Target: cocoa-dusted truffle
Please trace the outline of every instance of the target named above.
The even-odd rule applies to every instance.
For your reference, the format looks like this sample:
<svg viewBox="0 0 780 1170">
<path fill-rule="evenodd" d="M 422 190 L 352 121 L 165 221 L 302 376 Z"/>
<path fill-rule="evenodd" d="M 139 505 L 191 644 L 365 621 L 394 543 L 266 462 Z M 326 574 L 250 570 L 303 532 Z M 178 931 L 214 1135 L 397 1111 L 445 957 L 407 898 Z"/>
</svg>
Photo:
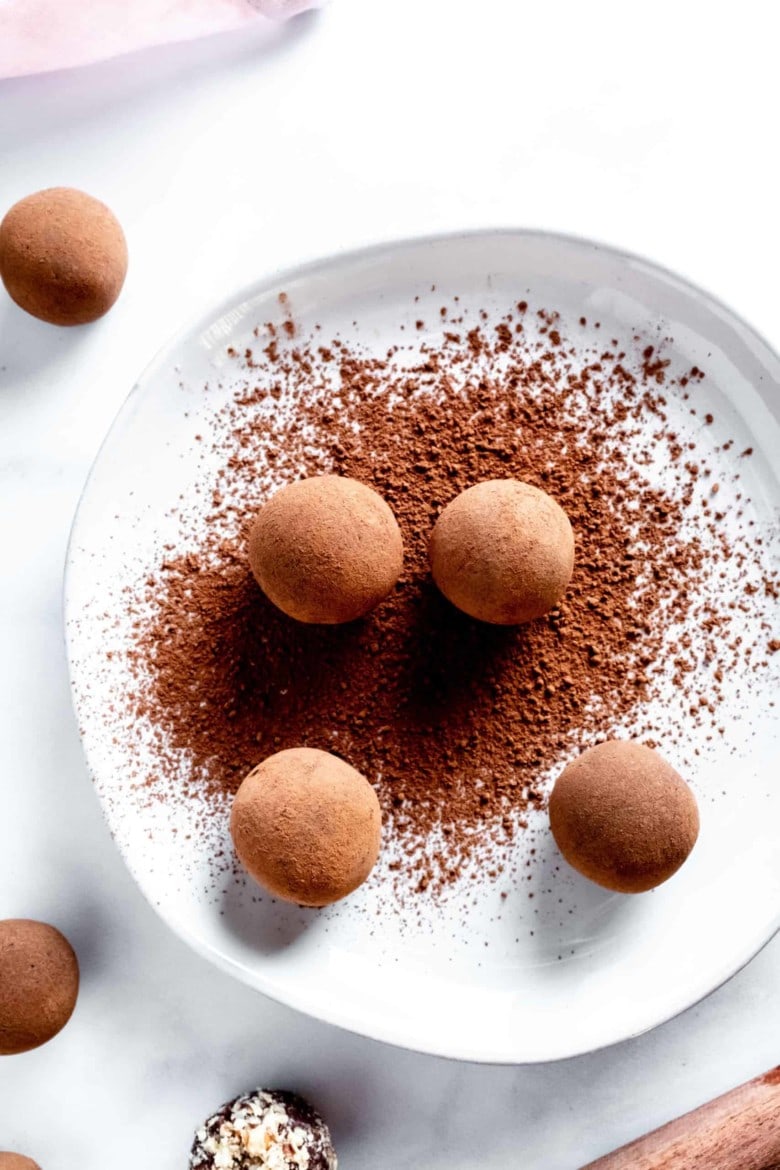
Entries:
<svg viewBox="0 0 780 1170">
<path fill-rule="evenodd" d="M 390 593 L 402 568 L 403 550 L 401 532 L 389 506 L 376 491 L 351 478 L 328 475 L 301 480 L 283 487 L 261 509 L 250 532 L 249 561 L 254 576 L 270 600 L 288 616 L 307 623 L 335 624 L 352 621 L 365 615 Z"/>
<path fill-rule="evenodd" d="M 196 1131 L 189 1162 L 189 1170 L 337 1170 L 337 1160 L 328 1128 L 319 1113 L 298 1095 L 286 1091 L 257 1089 L 224 1105 Z"/>
<path fill-rule="evenodd" d="M 69 188 L 49 188 L 24 198 L 10 209 L 0 224 L 0 275 L 10 295 L 19 306 L 34 316 L 50 323 L 67 326 L 91 322 L 102 316 L 113 306 L 123 286 L 128 262 L 126 241 L 120 224 L 106 205 L 81 191 Z"/>
<path fill-rule="evenodd" d="M 17 1054 L 33 1049 L 51 1040 L 67 1023 L 75 1007 L 79 984 L 79 969 L 75 953 L 65 937 L 54 927 L 41 922 L 23 919 L 0 920 L 0 1054 Z"/>
<path fill-rule="evenodd" d="M 640 893 L 662 884 L 678 870 L 692 850 L 699 832 L 699 814 L 693 793 L 675 770 L 655 751 L 637 742 L 612 740 L 589 749 L 565 768 L 555 783 L 549 804 L 550 825 L 556 842 L 566 860 L 583 875 L 607 889 L 625 893 Z"/>
<path fill-rule="evenodd" d="M 434 526 L 429 551 L 432 573 L 438 588 L 453 604 L 473 618 L 499 625 L 517 625 L 541 616 L 558 605 L 571 577 L 574 559 L 574 537 L 568 518 L 560 506 L 546 493 L 526 483 L 510 479 L 485 481 L 465 490 L 445 507 Z"/>
<path fill-rule="evenodd" d="M 377 860 L 381 835 L 381 813 L 377 796 L 368 781 L 346 762 L 322 750 L 296 747 L 276 753 L 257 766 L 242 782 L 232 806 L 231 832 L 238 857 L 254 879 L 276 896 L 300 904 L 318 907 L 334 902 L 350 894 L 365 880 Z"/>
<path fill-rule="evenodd" d="M 283 487 L 260 509 L 249 534 L 249 563 L 257 581 L 266 596 L 290 618 L 326 625 L 362 618 L 392 591 L 403 564 L 403 545 L 400 529 L 390 508 L 378 493 L 364 484 L 341 475 L 318 475 Z"/>
<path fill-rule="evenodd" d="M 38 1164 L 26 1156 L 10 1152 L 0 1151 L 0 1170 L 40 1170 Z"/>
</svg>

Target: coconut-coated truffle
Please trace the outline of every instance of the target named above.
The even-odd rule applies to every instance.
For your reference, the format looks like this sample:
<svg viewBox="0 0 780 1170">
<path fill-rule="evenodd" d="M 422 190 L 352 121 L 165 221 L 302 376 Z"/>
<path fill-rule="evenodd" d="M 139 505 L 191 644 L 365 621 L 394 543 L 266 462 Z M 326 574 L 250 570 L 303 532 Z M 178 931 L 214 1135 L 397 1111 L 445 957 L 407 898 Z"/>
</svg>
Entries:
<svg viewBox="0 0 780 1170">
<path fill-rule="evenodd" d="M 377 492 L 360 482 L 347 477 L 328 475 L 296 481 L 280 489 L 259 511 L 249 536 L 249 562 L 256 580 L 269 599 L 288 616 L 307 623 L 334 624 L 352 621 L 365 615 L 391 592 L 402 569 L 403 545 L 400 529 L 390 507 Z"/>
<path fill-rule="evenodd" d="M 75 1007 L 79 984 L 79 969 L 76 955 L 66 938 L 54 927 L 38 921 L 23 919 L 0 920 L 0 1055 L 18 1054 L 33 1049 L 51 1040 L 67 1024 Z"/>
<path fill-rule="evenodd" d="M 453 605 L 475 619 L 498 625 L 517 625 L 542 616 L 559 604 L 572 575 L 574 559 L 574 535 L 564 510 L 546 493 L 527 483 L 511 479 L 484 481 L 465 490 L 446 506 L 434 525 L 429 547 L 431 570 L 437 586 Z"/>
<path fill-rule="evenodd" d="M 126 241 L 120 224 L 108 207 L 98 200 L 78 190 L 70 188 L 49 188 L 24 198 L 9 210 L 0 224 L 0 275 L 10 296 L 23 309 L 34 316 L 52 324 L 68 326 L 91 322 L 104 315 L 115 304 L 124 283 L 128 260 Z"/>
<path fill-rule="evenodd" d="M 238 857 L 257 882 L 276 896 L 295 903 L 318 907 L 333 903 L 354 891 L 368 876 L 378 857 L 381 835 L 381 813 L 377 796 L 366 778 L 340 758 L 318 749 L 294 748 L 275 753 L 253 769 L 243 781 L 233 802 L 230 830 Z"/>
<path fill-rule="evenodd" d="M 38 1164 L 28 1157 L 15 1153 L 4 1151 L 0 1151 L 0 1170 L 40 1170 Z"/>
<path fill-rule="evenodd" d="M 587 878 L 608 889 L 624 893 L 641 893 L 657 886 L 672 876 L 687 859 L 699 835 L 699 816 L 695 796 L 681 777 L 657 752 L 638 742 L 612 740 L 589 749 L 565 768 L 555 783 L 549 802 L 550 824 L 554 838 L 566 861 Z"/>
<path fill-rule="evenodd" d="M 189 1162 L 190 1170 L 337 1170 L 337 1160 L 328 1127 L 318 1112 L 306 1101 L 296 1094 L 287 1091 L 259 1089 L 241 1096 L 223 1106 L 196 1131 Z"/>
</svg>

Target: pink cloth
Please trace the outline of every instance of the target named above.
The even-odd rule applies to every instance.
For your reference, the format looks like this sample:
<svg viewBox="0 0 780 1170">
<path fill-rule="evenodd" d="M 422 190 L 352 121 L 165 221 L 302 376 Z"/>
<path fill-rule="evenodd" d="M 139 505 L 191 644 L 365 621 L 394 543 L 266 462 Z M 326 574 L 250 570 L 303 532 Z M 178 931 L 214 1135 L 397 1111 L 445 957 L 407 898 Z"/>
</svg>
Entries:
<svg viewBox="0 0 780 1170">
<path fill-rule="evenodd" d="M 188 39 L 250 25 L 262 16 L 283 20 L 315 5 L 319 0 L 0 0 L 0 78 L 41 72 L 84 64 L 155 44 Z"/>
</svg>

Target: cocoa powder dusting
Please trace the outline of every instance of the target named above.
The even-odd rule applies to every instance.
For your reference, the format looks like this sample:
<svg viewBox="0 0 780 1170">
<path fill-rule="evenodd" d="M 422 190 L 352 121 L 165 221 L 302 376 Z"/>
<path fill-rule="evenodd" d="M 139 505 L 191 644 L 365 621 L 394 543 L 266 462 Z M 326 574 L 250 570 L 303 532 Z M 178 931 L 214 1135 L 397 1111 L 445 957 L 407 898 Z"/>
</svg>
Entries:
<svg viewBox="0 0 780 1170">
<path fill-rule="evenodd" d="M 209 477 L 210 507 L 190 533 L 187 551 L 174 553 L 148 577 L 131 655 L 133 715 L 152 722 L 159 770 L 144 779 L 153 797 L 174 789 L 204 803 L 205 815 L 222 817 L 243 776 L 272 751 L 304 745 L 334 751 L 368 777 L 378 792 L 385 819 L 386 844 L 400 885 L 437 892 L 476 862 L 499 873 L 529 809 L 543 805 L 547 780 L 575 752 L 623 728 L 646 741 L 685 744 L 687 726 L 723 736 L 718 706 L 724 677 L 735 668 L 761 670 L 772 630 L 754 648 L 733 631 L 742 607 L 756 605 L 752 592 L 775 589 L 753 545 L 727 541 L 707 483 L 706 457 L 694 456 L 667 420 L 667 396 L 693 395 L 704 374 L 697 368 L 673 379 L 662 351 L 637 338 L 593 351 L 570 339 L 555 312 L 534 313 L 523 303 L 495 324 L 468 325 L 451 307 L 446 332 L 432 339 L 423 334 L 379 357 L 337 338 L 282 341 L 269 326 L 265 349 L 231 354 L 237 386 L 210 439 L 220 465 Z M 305 627 L 285 617 L 264 598 L 248 569 L 245 540 L 256 509 L 276 486 L 324 471 L 355 477 L 381 492 L 399 520 L 406 548 L 403 574 L 391 596 L 364 620 L 342 627 Z M 515 477 L 548 491 L 568 513 L 577 540 L 574 576 L 562 604 L 548 616 L 516 629 L 492 627 L 470 620 L 443 600 L 430 579 L 426 545 L 437 514 L 458 492 L 482 479 Z M 709 586 L 727 564 L 744 577 L 745 589 L 726 595 Z M 645 712 L 672 684 L 672 695 L 662 727 Z"/>
</svg>

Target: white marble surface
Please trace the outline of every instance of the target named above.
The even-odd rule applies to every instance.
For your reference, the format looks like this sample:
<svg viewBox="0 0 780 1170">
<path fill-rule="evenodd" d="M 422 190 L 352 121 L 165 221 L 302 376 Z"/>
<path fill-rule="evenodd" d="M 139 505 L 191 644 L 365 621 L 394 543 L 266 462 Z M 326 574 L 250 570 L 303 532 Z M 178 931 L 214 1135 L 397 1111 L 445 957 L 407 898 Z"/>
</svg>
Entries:
<svg viewBox="0 0 780 1170">
<path fill-rule="evenodd" d="M 75 1018 L 58 1040 L 39 1052 L 0 1060 L 0 1147 L 27 1151 L 45 1168 L 175 1170 L 184 1166 L 192 1127 L 214 1105 L 254 1082 L 293 1086 L 312 1096 L 331 1119 L 345 1170 L 508 1168 L 570 1169 L 780 1060 L 780 941 L 775 941 L 729 985 L 680 1019 L 619 1048 L 559 1065 L 517 1069 L 462 1066 L 390 1049 L 314 1023 L 231 983 L 169 935 L 135 889 L 113 847 L 87 780 L 70 706 L 61 631 L 61 571 L 70 520 L 95 449 L 138 371 L 166 337 L 195 311 L 257 275 L 306 257 L 394 235 L 483 224 L 529 224 L 590 235 L 648 254 L 713 290 L 780 344 L 776 290 L 775 69 L 773 37 L 760 35 L 764 7 L 749 0 L 725 20 L 714 7 L 706 24 L 688 7 L 662 0 L 630 15 L 622 3 L 561 1 L 554 9 L 503 2 L 337 0 L 331 9 L 289 27 L 162 50 L 77 72 L 0 84 L 0 210 L 34 189 L 60 183 L 82 186 L 115 207 L 129 236 L 132 271 L 116 311 L 95 327 L 56 331 L 26 317 L 0 295 L 0 745 L 0 914 L 53 920 L 71 936 L 80 954 L 84 986 Z"/>
</svg>

